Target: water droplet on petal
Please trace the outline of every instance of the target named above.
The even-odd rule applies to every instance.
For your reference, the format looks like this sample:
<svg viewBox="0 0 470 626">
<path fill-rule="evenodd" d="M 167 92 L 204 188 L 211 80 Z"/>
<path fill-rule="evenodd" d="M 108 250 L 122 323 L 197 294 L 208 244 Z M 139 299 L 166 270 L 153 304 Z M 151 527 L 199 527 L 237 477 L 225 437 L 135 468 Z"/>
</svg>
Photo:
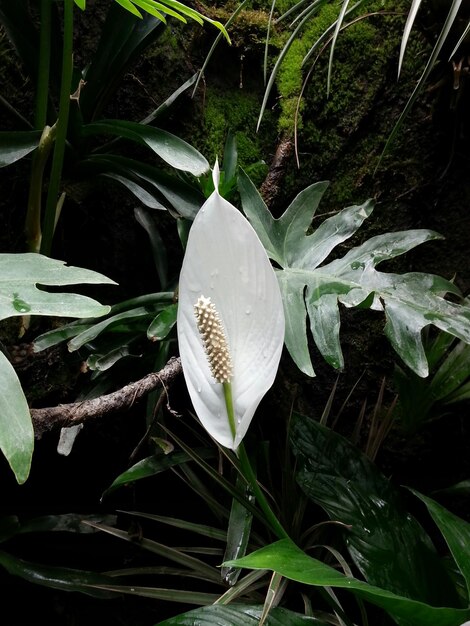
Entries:
<svg viewBox="0 0 470 626">
<path fill-rule="evenodd" d="M 201 386 L 198 386 L 197 389 L 198 393 L 201 393 L 202 391 L 202 390 Z"/>
<path fill-rule="evenodd" d="M 252 311 L 252 307 L 250 306 L 248 306 L 245 310 L 246 315 L 250 315 Z"/>
</svg>

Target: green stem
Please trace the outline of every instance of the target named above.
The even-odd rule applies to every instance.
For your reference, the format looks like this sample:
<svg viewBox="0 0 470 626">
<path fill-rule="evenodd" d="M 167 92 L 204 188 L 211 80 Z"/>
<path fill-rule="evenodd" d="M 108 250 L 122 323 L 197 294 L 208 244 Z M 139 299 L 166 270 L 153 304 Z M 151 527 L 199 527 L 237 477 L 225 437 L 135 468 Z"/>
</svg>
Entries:
<svg viewBox="0 0 470 626">
<path fill-rule="evenodd" d="M 232 436 L 235 441 L 236 431 L 235 417 L 233 405 L 232 389 L 230 381 L 223 384 L 223 388 L 225 401 L 228 417 L 229 424 Z"/>
<path fill-rule="evenodd" d="M 261 508 L 272 531 L 276 534 L 279 539 L 290 538 L 284 529 L 271 508 L 263 492 L 258 483 L 257 479 L 250 462 L 243 443 L 240 444 L 237 450 L 237 454 L 240 464 L 241 471 L 244 477 L 250 485 L 256 500 Z M 224 395 L 228 418 L 232 436 L 235 440 L 236 432 L 235 416 L 231 383 L 223 383 Z"/>
<path fill-rule="evenodd" d="M 250 462 L 243 443 L 242 441 L 237 450 L 237 455 L 239 459 L 242 472 L 245 478 L 250 484 L 257 502 L 262 510 L 271 529 L 279 539 L 289 539 L 289 536 L 272 510 L 263 491 L 260 487 Z"/>
<path fill-rule="evenodd" d="M 37 82 L 34 125 L 36 129 L 42 129 L 46 126 L 49 89 L 50 62 L 51 56 L 52 6 L 51 0 L 41 0 L 40 17 L 40 31 L 39 54 L 38 77 Z"/>
<path fill-rule="evenodd" d="M 27 248 L 29 252 L 34 252 L 38 253 L 40 251 L 42 234 L 41 231 L 41 214 L 43 183 L 43 179 L 45 167 L 54 142 L 55 134 L 55 126 L 51 127 L 45 126 L 38 146 L 33 156 L 30 179 L 27 212 L 25 223 L 25 233 Z"/>
<path fill-rule="evenodd" d="M 41 247 L 41 254 L 51 255 L 52 241 L 56 219 L 56 215 L 66 142 L 69 114 L 71 89 L 73 69 L 73 14 L 74 0 L 64 0 L 63 27 L 63 42 L 61 88 L 59 102 L 59 110 L 57 124 L 57 131 L 47 197 L 43 228 L 43 237 Z"/>
</svg>

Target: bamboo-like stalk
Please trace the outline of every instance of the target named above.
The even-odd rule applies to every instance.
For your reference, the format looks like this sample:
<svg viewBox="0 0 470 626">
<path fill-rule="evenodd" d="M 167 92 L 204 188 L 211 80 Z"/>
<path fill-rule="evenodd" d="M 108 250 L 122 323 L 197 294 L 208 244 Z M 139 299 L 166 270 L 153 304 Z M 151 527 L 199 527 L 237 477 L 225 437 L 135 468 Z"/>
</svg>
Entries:
<svg viewBox="0 0 470 626">
<path fill-rule="evenodd" d="M 73 14 L 74 0 L 64 0 L 63 27 L 63 41 L 62 64 L 61 85 L 56 135 L 52 164 L 43 225 L 43 234 L 40 252 L 50 256 L 56 220 L 56 215 L 64 158 L 69 114 L 71 89 L 73 69 Z"/>
</svg>

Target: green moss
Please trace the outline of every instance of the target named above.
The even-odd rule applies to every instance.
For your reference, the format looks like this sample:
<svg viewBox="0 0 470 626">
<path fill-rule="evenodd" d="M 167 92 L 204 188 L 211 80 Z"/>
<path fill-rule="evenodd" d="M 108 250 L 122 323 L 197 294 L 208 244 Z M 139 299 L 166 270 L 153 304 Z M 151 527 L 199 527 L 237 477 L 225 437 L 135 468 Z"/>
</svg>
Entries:
<svg viewBox="0 0 470 626">
<path fill-rule="evenodd" d="M 261 136 L 256 133 L 256 127 L 260 104 L 257 95 L 241 89 L 223 89 L 209 88 L 206 93 L 203 112 L 203 123 L 199 134 L 191 138 L 192 143 L 211 161 L 217 157 L 222 160 L 226 138 L 229 131 L 235 132 L 237 143 L 238 161 L 241 166 L 248 169 L 257 176 L 257 182 L 261 182 L 266 172 L 266 165 L 262 163 L 265 150 Z"/>
<path fill-rule="evenodd" d="M 294 122 L 291 99 L 298 99 L 307 74 L 315 63 L 309 82 L 309 101 L 313 98 L 315 105 L 321 101 L 323 115 L 337 115 L 341 117 L 341 125 L 346 130 L 354 127 L 358 119 L 362 118 L 364 109 L 371 104 L 367 96 L 373 93 L 381 72 L 398 44 L 400 29 L 395 28 L 389 29 L 389 25 L 403 20 L 394 16 L 383 15 L 379 17 L 362 19 L 341 31 L 338 37 L 335 48 L 329 98 L 326 97 L 327 85 L 327 70 L 330 48 L 324 44 L 316 45 L 320 38 L 338 16 L 339 6 L 335 3 L 326 5 L 309 20 L 293 42 L 280 67 L 276 80 L 276 86 L 280 95 L 281 111 L 279 125 L 283 132 L 294 134 Z M 279 31 L 273 41 L 280 49 L 284 46 L 291 31 L 283 33 Z M 381 2 L 368 5 L 368 10 L 395 8 L 391 2 L 386 2 L 386 6 Z M 307 63 L 302 67 L 303 60 L 314 47 L 315 49 Z"/>
</svg>

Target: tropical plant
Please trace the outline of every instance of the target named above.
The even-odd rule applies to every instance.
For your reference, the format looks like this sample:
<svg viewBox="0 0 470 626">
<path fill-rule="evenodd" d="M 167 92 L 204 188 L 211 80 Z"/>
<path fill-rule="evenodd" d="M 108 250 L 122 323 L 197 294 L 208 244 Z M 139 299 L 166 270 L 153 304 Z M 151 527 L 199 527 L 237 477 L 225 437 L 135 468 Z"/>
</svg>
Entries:
<svg viewBox="0 0 470 626">
<path fill-rule="evenodd" d="M 415 373 L 397 365 L 394 374 L 394 383 L 398 396 L 398 403 L 396 413 L 405 431 L 409 433 L 415 432 L 426 423 L 442 418 L 450 412 L 452 406 L 457 403 L 464 402 L 470 398 L 470 347 L 467 343 L 460 341 L 445 333 L 439 333 L 431 339 L 428 332 L 424 345 L 427 358 L 430 368 L 430 375 L 426 378 L 418 377 Z"/>
<path fill-rule="evenodd" d="M 278 278 L 285 306 L 286 324 L 286 346 L 297 365 L 305 374 L 314 375 L 308 347 L 306 321 L 308 315 L 314 341 L 326 361 L 335 368 L 342 368 L 344 363 L 339 337 L 340 323 L 339 302 L 347 307 L 361 307 L 384 312 L 386 318 L 385 333 L 395 350 L 407 366 L 420 377 L 427 377 L 429 369 L 421 337 L 422 328 L 432 325 L 470 344 L 470 309 L 465 301 L 459 304 L 444 298 L 445 294 L 462 296 L 455 285 L 439 276 L 414 272 L 406 274 L 385 273 L 377 270 L 376 266 L 383 261 L 392 259 L 423 243 L 440 238 L 438 233 L 424 229 L 390 233 L 376 236 L 353 248 L 342 257 L 325 263 L 334 249 L 352 236 L 373 211 L 374 203 L 370 199 L 363 204 L 346 208 L 327 219 L 314 232 L 309 232 L 313 216 L 327 187 L 325 182 L 316 183 L 301 192 L 293 201 L 280 218 L 273 218 L 257 190 L 247 176 L 241 170 L 239 183 L 243 209 L 265 247 L 270 258 L 279 265 Z"/>
<path fill-rule="evenodd" d="M 36 0 L 30 4 L 40 13 L 40 28 L 38 32 L 27 2 L 0 1 L 0 20 L 36 87 L 34 120 L 27 122 L 31 129 L 0 133 L 0 166 L 6 166 L 32 153 L 31 173 L 25 231 L 28 249 L 50 254 L 53 235 L 65 197 L 73 180 L 81 182 L 105 175 L 124 185 L 149 207 L 160 209 L 168 208 L 178 215 L 194 217 L 201 200 L 196 189 L 183 180 L 138 160 L 124 157 L 118 149 L 123 138 L 146 146 L 171 167 L 198 176 L 209 169 L 207 161 L 190 145 L 168 132 L 150 125 L 195 79 L 190 79 L 168 100 L 141 122 L 103 119 L 103 111 L 119 86 L 123 74 L 164 31 L 164 13 L 185 21 L 185 16 L 200 22 L 207 18 L 174 0 L 162 3 L 120 1 L 111 5 L 92 61 L 83 70 L 73 66 L 73 40 L 74 28 L 72 0 L 65 0 L 63 8 L 63 35 L 61 31 L 57 3 Z M 62 55 L 52 54 L 52 50 L 62 42 Z M 43 212 L 42 203 L 45 187 L 48 193 Z M 102 140 L 104 136 L 116 137 L 109 144 Z M 142 16 L 135 5 L 148 12 Z M 85 8 L 85 2 L 76 2 L 81 8 Z M 19 114 L 22 126 L 26 120 Z"/>
<path fill-rule="evenodd" d="M 127 594 L 199 605 L 194 611 L 165 620 L 159 626 L 226 624 L 249 626 L 253 623 L 299 625 L 387 623 L 388 617 L 405 626 L 459 626 L 470 618 L 468 572 L 465 556 L 470 540 L 468 524 L 419 494 L 450 547 L 445 561 L 409 501 L 410 493 L 396 488 L 357 448 L 337 433 L 298 413 L 270 415 L 268 430 L 257 424 L 258 437 L 250 426 L 256 408 L 275 378 L 284 339 L 293 360 L 304 374 L 314 375 L 308 346 L 306 322 L 308 315 L 314 340 L 327 362 L 336 367 L 344 365 L 339 336 L 339 304 L 367 307 L 386 312 L 385 332 L 402 360 L 422 378 L 433 365 L 426 356 L 420 332 L 431 324 L 466 343 L 470 343 L 470 311 L 467 303 L 453 303 L 445 295 L 460 296 L 453 284 L 437 276 L 417 273 L 399 274 L 379 272 L 375 266 L 410 250 L 418 244 L 439 238 L 433 231 L 417 230 L 378 235 L 328 262 L 329 255 L 356 232 L 373 210 L 373 202 L 345 208 L 311 231 L 312 217 L 327 186 L 319 182 L 300 193 L 280 218 L 274 220 L 247 174 L 240 170 L 238 187 L 248 221 L 221 196 L 216 166 L 211 195 L 198 212 L 190 229 L 177 292 L 168 276 L 159 282 L 163 291 L 120 305 L 101 320 L 75 322 L 37 340 L 40 348 L 65 339 L 98 355 L 97 342 L 112 338 L 103 354 L 109 365 L 133 334 L 144 333 L 159 320 L 160 358 L 167 358 L 176 315 L 179 348 L 184 374 L 197 418 L 195 427 L 185 412 L 182 420 L 171 407 L 167 389 L 153 408 L 155 416 L 166 401 L 169 413 L 148 431 L 154 454 L 138 461 L 117 477 L 103 495 L 115 494 L 120 487 L 173 470 L 205 503 L 218 522 L 214 524 L 128 510 L 125 519 L 150 521 L 211 538 L 211 545 L 185 548 L 171 546 L 113 522 L 86 519 L 85 524 L 122 540 L 135 543 L 165 561 L 147 569 L 141 566 L 107 571 L 104 575 L 33 563 L 12 556 L 6 543 L 0 562 L 10 573 L 56 588 L 107 595 Z M 18 520 L 6 520 L 5 543 L 22 531 Z M 167 577 L 164 588 L 139 581 L 150 574 Z M 183 576 L 183 588 L 168 584 L 168 575 Z M 236 575 L 240 568 L 256 571 Z M 351 594 L 357 598 L 357 606 L 350 603 Z M 231 174 L 224 181 L 230 191 Z M 273 417 L 283 428 L 273 428 Z"/>
<path fill-rule="evenodd" d="M 37 287 L 59 286 L 83 284 L 116 284 L 112 280 L 90 270 L 66 266 L 63 262 L 26 252 L 25 254 L 0 254 L 0 319 L 29 315 L 41 315 L 67 317 L 96 317 L 107 313 L 109 308 L 88 297 L 71 293 L 51 293 Z M 28 404 L 15 370 L 7 355 L 0 351 L 0 447 L 19 483 L 24 483 L 29 475 L 34 445 L 34 436 Z"/>
</svg>

